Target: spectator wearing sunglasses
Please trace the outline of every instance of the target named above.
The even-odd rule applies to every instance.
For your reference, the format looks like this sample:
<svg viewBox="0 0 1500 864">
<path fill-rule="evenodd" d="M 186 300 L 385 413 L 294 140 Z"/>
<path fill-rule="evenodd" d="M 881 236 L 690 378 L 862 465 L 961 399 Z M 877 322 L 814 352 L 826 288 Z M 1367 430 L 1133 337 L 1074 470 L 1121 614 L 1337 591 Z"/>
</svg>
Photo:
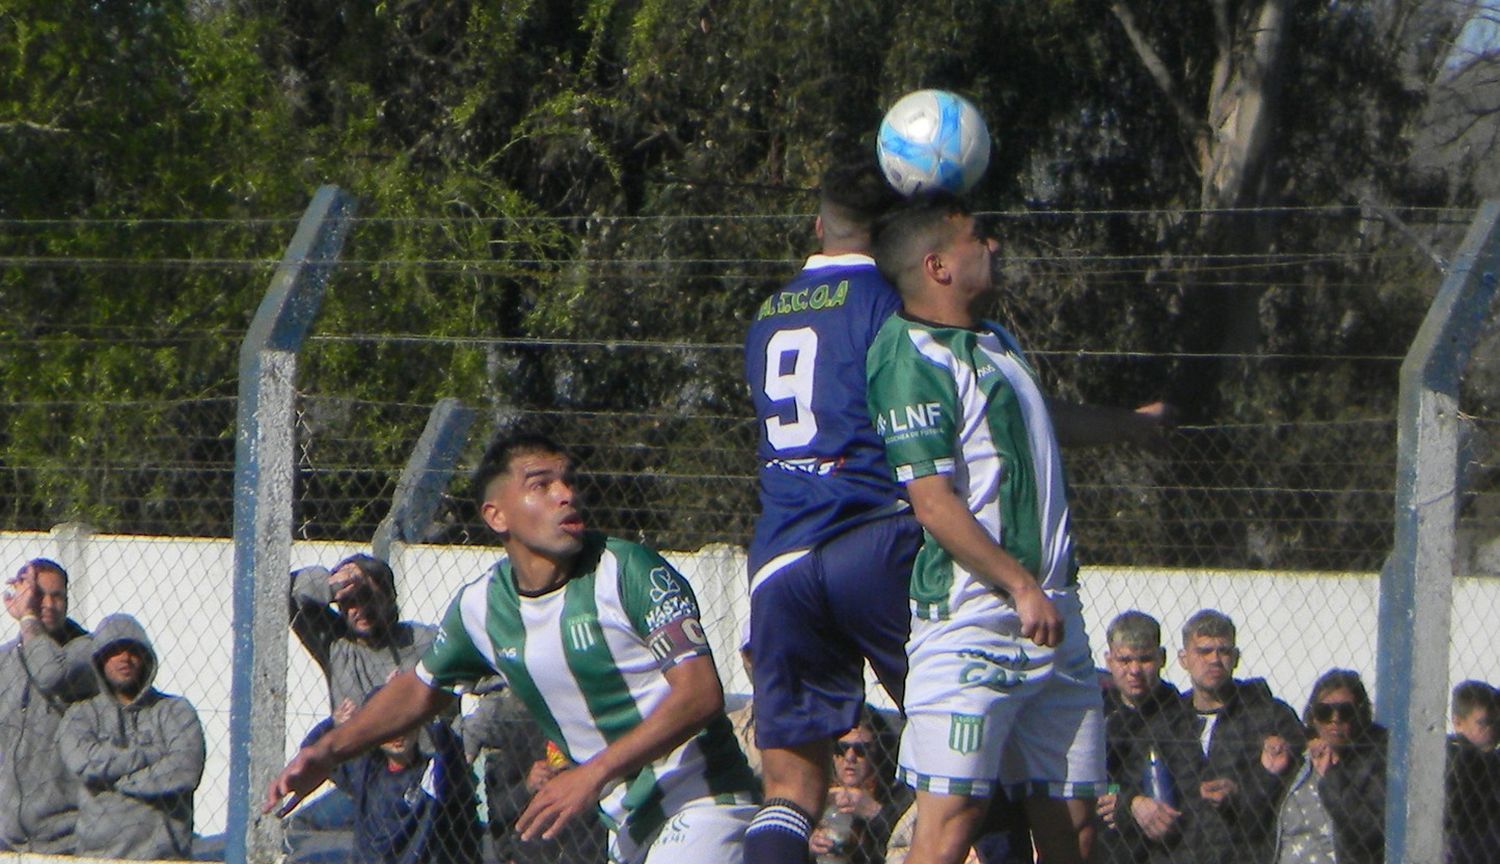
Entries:
<svg viewBox="0 0 1500 864">
<path fill-rule="evenodd" d="M 1365 687 L 1358 673 L 1347 669 L 1332 669 L 1319 678 L 1303 715 L 1310 734 L 1305 757 L 1283 799 L 1278 820 L 1277 864 L 1366 864 L 1377 864 L 1384 860 L 1384 816 L 1387 731 L 1373 722 L 1373 710 Z"/>
<path fill-rule="evenodd" d="M 834 785 L 829 789 L 824 817 L 810 839 L 810 848 L 817 861 L 855 864 L 883 864 L 892 829 L 911 804 L 914 796 L 909 787 L 894 782 L 894 770 L 882 738 L 884 725 L 871 710 L 864 709 L 858 725 L 835 740 L 832 770 Z"/>
<path fill-rule="evenodd" d="M 435 630 L 431 625 L 400 621 L 395 581 L 391 567 L 384 560 L 358 553 L 339 562 L 332 570 L 316 566 L 294 572 L 290 594 L 291 626 L 301 643 L 324 672 L 330 694 L 330 709 L 335 716 L 347 716 L 363 702 L 366 694 L 383 685 L 397 671 L 413 668 L 432 643 Z"/>
</svg>

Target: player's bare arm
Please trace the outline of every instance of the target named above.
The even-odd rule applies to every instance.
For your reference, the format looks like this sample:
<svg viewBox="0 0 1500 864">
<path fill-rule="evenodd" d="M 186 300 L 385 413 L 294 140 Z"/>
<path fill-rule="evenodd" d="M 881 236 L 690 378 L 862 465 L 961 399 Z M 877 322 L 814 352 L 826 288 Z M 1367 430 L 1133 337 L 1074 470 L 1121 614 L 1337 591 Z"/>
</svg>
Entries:
<svg viewBox="0 0 1500 864">
<path fill-rule="evenodd" d="M 409 669 L 394 677 L 344 723 L 337 726 L 313 744 L 301 749 L 269 788 L 263 808 L 264 813 L 276 812 L 278 816 L 286 816 L 327 779 L 333 767 L 381 743 L 417 727 L 436 716 L 449 706 L 454 697 L 446 691 L 428 686 Z"/>
<path fill-rule="evenodd" d="M 602 790 L 613 781 L 628 776 L 650 762 L 674 750 L 703 728 L 724 708 L 722 687 L 711 655 L 699 655 L 678 663 L 662 673 L 671 689 L 667 697 L 636 726 L 592 758 L 553 777 L 532 799 L 515 824 L 523 840 L 529 841 L 539 837 L 552 840 L 577 815 L 597 806 Z"/>
<path fill-rule="evenodd" d="M 1063 635 L 1062 619 L 1034 576 L 994 541 L 955 492 L 948 475 L 932 474 L 909 481 L 907 487 L 914 513 L 921 524 L 963 567 L 1008 594 L 1018 613 L 1022 624 L 1021 635 L 1045 646 L 1052 647 L 1061 643 Z"/>
</svg>

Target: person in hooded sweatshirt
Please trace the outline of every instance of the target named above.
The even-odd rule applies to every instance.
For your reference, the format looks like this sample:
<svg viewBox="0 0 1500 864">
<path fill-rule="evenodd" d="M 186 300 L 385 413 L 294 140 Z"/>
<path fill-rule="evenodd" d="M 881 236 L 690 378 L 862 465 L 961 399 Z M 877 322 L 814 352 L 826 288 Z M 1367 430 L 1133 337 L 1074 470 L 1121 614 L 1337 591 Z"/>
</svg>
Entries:
<svg viewBox="0 0 1500 864">
<path fill-rule="evenodd" d="M 76 833 L 76 855 L 139 859 L 188 859 L 192 852 L 194 794 L 204 770 L 205 740 L 197 712 L 188 700 L 156 690 L 152 685 L 160 664 L 143 627 L 129 614 L 107 615 L 94 632 L 93 664 L 100 681 L 100 694 L 68 709 L 57 739 L 63 761 L 82 783 Z"/>
<path fill-rule="evenodd" d="M 78 793 L 76 780 L 60 759 L 56 743 L 57 730 L 69 705 L 93 695 L 97 688 L 90 661 L 90 642 L 87 631 L 68 616 L 68 574 L 57 562 L 41 558 L 28 561 L 4 586 L 5 609 L 18 626 L 20 636 L 0 646 L 0 849 L 62 855 L 72 852 Z"/>
</svg>

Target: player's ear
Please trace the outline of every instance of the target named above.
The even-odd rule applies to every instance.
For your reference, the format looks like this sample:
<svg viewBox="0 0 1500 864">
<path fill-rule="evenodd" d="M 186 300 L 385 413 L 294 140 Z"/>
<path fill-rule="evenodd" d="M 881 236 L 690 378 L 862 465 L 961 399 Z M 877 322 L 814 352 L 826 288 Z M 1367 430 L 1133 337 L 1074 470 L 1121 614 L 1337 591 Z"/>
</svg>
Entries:
<svg viewBox="0 0 1500 864">
<path fill-rule="evenodd" d="M 950 280 L 950 274 L 946 264 L 939 252 L 933 251 L 924 255 L 921 262 L 921 267 L 924 275 L 930 280 L 942 284 L 947 284 Z"/>
<path fill-rule="evenodd" d="M 824 230 L 823 221 L 821 215 L 815 216 L 814 231 L 816 237 L 821 244 L 824 238 Z"/>
<path fill-rule="evenodd" d="M 496 533 L 502 535 L 508 533 L 508 521 L 503 510 L 493 501 L 485 500 L 480 507 L 480 515 L 487 526 Z"/>
</svg>

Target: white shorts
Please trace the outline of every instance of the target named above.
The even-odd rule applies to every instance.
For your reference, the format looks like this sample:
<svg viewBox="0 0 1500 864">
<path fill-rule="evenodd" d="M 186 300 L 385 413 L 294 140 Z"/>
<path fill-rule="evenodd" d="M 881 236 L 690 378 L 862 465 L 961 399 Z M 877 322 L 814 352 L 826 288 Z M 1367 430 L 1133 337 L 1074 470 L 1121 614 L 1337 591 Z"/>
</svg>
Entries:
<svg viewBox="0 0 1500 864">
<path fill-rule="evenodd" d="M 915 788 L 942 794 L 989 797 L 1000 787 L 1013 797 L 1092 798 L 1105 790 L 1103 705 L 1098 676 L 1093 664 L 1076 590 L 1046 592 L 1064 619 L 1065 639 L 1058 648 L 1045 648 L 1019 635 L 1020 620 L 1011 607 L 998 603 L 964 604 L 947 621 L 913 619 L 905 706 L 907 717 L 901 740 L 899 762 L 901 779 Z"/>
<path fill-rule="evenodd" d="M 700 798 L 687 803 L 673 815 L 647 843 L 633 844 L 629 838 L 616 832 L 611 833 L 609 859 L 616 864 L 677 864 L 681 862 L 723 862 L 727 864 L 742 864 L 744 835 L 758 809 L 756 805 L 720 804 L 710 798 Z"/>
</svg>

